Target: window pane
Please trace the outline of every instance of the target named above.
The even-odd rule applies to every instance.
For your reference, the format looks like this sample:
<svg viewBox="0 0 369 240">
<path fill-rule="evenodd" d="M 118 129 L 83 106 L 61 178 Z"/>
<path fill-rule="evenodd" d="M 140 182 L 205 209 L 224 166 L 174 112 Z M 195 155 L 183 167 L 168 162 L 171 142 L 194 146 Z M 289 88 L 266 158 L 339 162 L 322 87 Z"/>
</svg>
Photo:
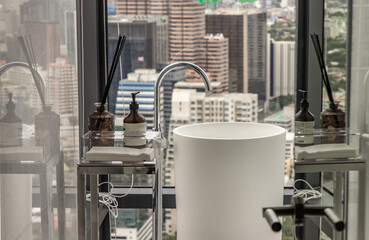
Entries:
<svg viewBox="0 0 369 240">
<path fill-rule="evenodd" d="M 347 0 L 340 1 L 330 0 L 326 2 L 326 7 L 324 24 L 325 26 L 325 38 L 324 42 L 325 46 L 325 55 L 328 74 L 335 102 L 338 101 L 340 106 L 345 112 L 346 100 L 346 86 L 347 64 L 347 57 L 346 55 L 347 51 L 348 15 Z M 324 89 L 325 96 L 323 102 L 323 110 L 329 107 L 327 93 Z"/>
<path fill-rule="evenodd" d="M 78 131 L 78 89 L 76 61 L 76 20 L 75 1 L 71 0 L 57 1 L 53 0 L 45 1 L 24 0 L 20 1 L 0 0 L 0 68 L 2 69 L 0 79 L 0 179 L 1 217 L 1 239 L 76 239 L 76 218 L 75 203 L 65 196 L 65 187 L 76 186 L 75 165 L 79 158 Z M 28 57 L 35 71 L 32 75 L 27 63 Z M 23 37 L 25 51 L 22 47 L 19 36 Z"/>
<path fill-rule="evenodd" d="M 266 0 L 265 4 L 231 1 L 159 0 L 150 1 L 132 0 L 110 0 L 109 4 L 108 29 L 108 59 L 111 64 L 119 34 L 125 34 L 127 38 L 109 95 L 110 107 L 115 112 L 117 129 L 122 129 L 123 120 L 129 112 L 130 93 L 140 91 L 137 97 L 141 114 L 146 118 L 148 131 L 153 128 L 154 84 L 160 71 L 171 62 L 186 61 L 195 63 L 207 73 L 212 83 L 213 89 L 210 93 L 205 93 L 205 87 L 198 75 L 192 71 L 181 68 L 176 69 L 166 75 L 161 88 L 160 117 L 164 133 L 169 142 L 165 157 L 164 185 L 169 186 L 175 185 L 173 137 L 173 130 L 177 127 L 192 123 L 217 122 L 262 122 L 279 125 L 287 129 L 285 184 L 291 186 L 293 177 L 293 153 L 295 69 L 295 12 L 294 1 L 283 1 L 279 4 Z M 176 218 L 169 210 L 165 215 L 165 232 L 173 236 L 177 227 L 171 221 Z"/>
</svg>

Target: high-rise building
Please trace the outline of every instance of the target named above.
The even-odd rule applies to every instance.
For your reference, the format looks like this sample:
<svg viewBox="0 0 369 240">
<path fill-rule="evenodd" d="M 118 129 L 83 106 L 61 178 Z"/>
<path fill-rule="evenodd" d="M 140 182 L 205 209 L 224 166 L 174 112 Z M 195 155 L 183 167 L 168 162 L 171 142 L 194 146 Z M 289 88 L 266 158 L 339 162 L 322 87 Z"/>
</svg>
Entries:
<svg viewBox="0 0 369 240">
<path fill-rule="evenodd" d="M 143 15 L 168 15 L 169 9 L 169 0 L 118 0 L 115 4 L 117 14 Z"/>
<path fill-rule="evenodd" d="M 19 15 L 18 15 L 16 10 L 3 10 L 0 14 L 3 14 L 3 22 L 8 23 L 3 25 L 5 31 L 5 35 L 9 35 L 11 34 L 18 33 L 19 29 Z"/>
<path fill-rule="evenodd" d="M 25 24 L 26 34 L 30 36 L 32 40 L 33 50 L 37 63 L 47 69 L 48 64 L 54 62 L 56 58 L 60 56 L 60 28 L 59 23 L 55 22 L 43 22 L 45 21 L 31 22 L 27 21 Z"/>
<path fill-rule="evenodd" d="M 110 89 L 109 98 L 109 104 L 112 109 L 116 109 L 115 102 L 117 97 L 118 81 L 127 77 L 127 74 L 141 68 L 144 69 L 155 69 L 160 65 L 168 63 L 168 19 L 164 16 L 143 16 L 111 16 L 109 19 L 108 54 L 108 59 L 109 65 L 111 64 L 115 50 L 119 34 L 126 35 L 127 39 L 125 43 L 121 57 L 121 64 L 118 64 L 116 72 Z"/>
<path fill-rule="evenodd" d="M 7 62 L 19 61 L 21 59 L 22 61 L 26 61 L 23 54 L 22 49 L 21 51 L 19 43 L 16 35 L 10 34 L 12 35 L 8 35 L 1 38 L 4 43 L 3 47 L 1 51 L 1 58 Z"/>
<path fill-rule="evenodd" d="M 248 84 L 248 93 L 257 93 L 260 100 L 266 100 L 266 81 L 267 53 L 266 55 L 267 47 L 267 15 L 266 11 L 248 11 L 247 15 L 248 21 L 247 27 L 248 35 L 247 39 L 248 43 Z"/>
<path fill-rule="evenodd" d="M 125 117 L 129 112 L 129 105 L 132 101 L 131 93 L 136 92 L 141 92 L 136 96 L 136 100 L 139 105 L 139 112 L 143 115 L 146 120 L 147 124 L 147 129 L 151 130 L 154 126 L 154 86 L 158 75 L 155 69 L 136 69 L 135 72 L 128 74 L 128 78 L 120 81 L 119 83 L 115 113 L 118 116 Z M 163 110 L 162 112 L 163 105 L 163 98 L 161 98 L 160 110 L 161 114 L 161 119 L 163 119 Z"/>
<path fill-rule="evenodd" d="M 67 59 L 59 57 L 55 62 L 49 64 L 48 68 L 47 93 L 47 102 L 53 105 L 53 111 L 61 115 L 71 113 L 77 113 L 78 93 L 78 83 L 75 68 L 75 66 L 67 63 Z"/>
<path fill-rule="evenodd" d="M 198 60 L 205 58 L 203 56 L 205 52 L 202 47 L 203 39 L 205 35 L 205 7 L 204 5 L 192 0 L 170 0 L 169 25 L 169 55 L 171 61 L 189 61 L 201 66 L 201 61 Z"/>
<path fill-rule="evenodd" d="M 286 138 L 285 157 L 285 186 L 293 186 L 294 170 L 294 133 L 292 132 L 287 132 L 286 134 Z"/>
<path fill-rule="evenodd" d="M 143 0 L 122 0 L 117 3 L 118 13 L 127 14 L 156 14 L 169 14 L 169 25 L 168 29 L 169 37 L 169 58 L 171 62 L 180 61 L 187 61 L 197 64 L 205 70 L 209 76 L 212 82 L 221 82 L 220 88 L 213 88 L 214 93 L 228 92 L 228 59 L 227 55 L 228 47 L 227 39 L 219 32 L 205 36 L 205 5 L 193 0 L 174 0 L 170 1 L 164 0 L 149 1 Z M 187 71 L 186 81 L 201 81 L 198 75 L 190 71 Z"/>
<path fill-rule="evenodd" d="M 213 87 L 213 93 L 223 93 L 228 92 L 228 83 L 229 79 L 228 72 L 228 39 L 224 38 L 223 34 L 219 33 L 215 35 L 211 34 L 206 35 L 204 39 L 204 45 L 205 53 L 204 58 L 201 65 L 206 72 L 209 73 L 210 77 L 212 83 L 220 83 L 220 87 Z"/>
<path fill-rule="evenodd" d="M 123 67 L 123 77 L 126 77 L 127 73 L 131 72 L 139 68 L 156 68 L 161 64 L 167 64 L 168 60 L 168 17 L 152 16 L 141 15 L 143 16 L 111 16 L 109 19 L 109 34 L 108 38 L 109 50 L 108 55 L 110 60 L 113 56 L 115 49 L 118 36 L 120 34 L 127 36 L 122 55 Z"/>
<path fill-rule="evenodd" d="M 46 95 L 46 99 L 47 103 L 52 105 L 52 110 L 60 115 L 61 120 L 60 133 L 60 141 L 63 148 L 64 154 L 67 159 L 79 159 L 78 152 L 76 148 L 78 144 L 78 132 L 76 123 L 78 122 L 78 83 L 76 73 L 75 66 L 67 62 L 67 57 L 58 57 L 55 62 L 49 64 L 48 69 L 48 73 Z"/>
<path fill-rule="evenodd" d="M 223 33 L 224 37 L 228 38 L 229 46 L 229 92 L 252 93 L 257 93 L 259 96 L 259 100 L 266 100 L 266 66 L 267 62 L 266 57 L 266 40 L 267 36 L 266 13 L 265 11 L 253 9 L 242 9 L 238 10 L 232 9 L 219 9 L 216 11 L 207 13 L 206 18 L 206 32 L 210 34 Z"/>
<path fill-rule="evenodd" d="M 270 96 L 274 97 L 290 95 L 293 95 L 295 91 L 295 42 L 291 41 L 277 41 L 271 40 L 270 45 L 270 59 L 271 63 L 270 80 Z"/>
<path fill-rule="evenodd" d="M 30 22 L 55 22 L 59 23 L 60 19 L 60 0 L 30 0 L 20 5 L 20 9 L 21 23 Z"/>
<path fill-rule="evenodd" d="M 65 27 L 65 43 L 67 47 L 68 57 L 68 63 L 76 66 L 77 64 L 77 43 L 76 38 L 77 40 L 76 33 L 77 35 L 76 29 L 77 23 L 76 16 L 76 12 L 74 11 L 66 11 L 64 12 L 65 16 L 64 18 L 66 22 L 64 25 L 69 27 Z"/>
<path fill-rule="evenodd" d="M 151 4 L 150 14 L 155 15 L 169 15 L 169 4 L 170 0 L 150 0 Z"/>
<path fill-rule="evenodd" d="M 257 122 L 258 106 L 258 99 L 257 94 L 232 93 L 222 94 L 207 94 L 203 92 L 198 92 L 194 89 L 174 89 L 172 100 L 172 114 L 169 127 L 170 130 L 168 139 L 170 147 L 174 144 L 173 133 L 173 129 L 180 126 L 191 123 L 214 122 Z M 165 174 L 164 179 L 165 185 L 173 186 L 175 184 L 174 177 L 174 148 L 168 148 L 165 164 Z M 176 231 L 176 210 L 165 209 L 165 215 L 164 230 L 170 234 L 174 235 Z"/>
</svg>

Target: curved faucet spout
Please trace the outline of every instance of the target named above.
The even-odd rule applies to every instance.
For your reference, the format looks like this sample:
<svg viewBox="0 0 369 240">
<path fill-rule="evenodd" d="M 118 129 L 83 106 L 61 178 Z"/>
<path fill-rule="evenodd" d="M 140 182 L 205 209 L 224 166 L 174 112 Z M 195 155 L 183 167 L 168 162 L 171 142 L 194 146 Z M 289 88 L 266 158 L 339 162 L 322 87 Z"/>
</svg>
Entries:
<svg viewBox="0 0 369 240">
<path fill-rule="evenodd" d="M 29 70 L 30 68 L 28 64 L 24 62 L 19 62 L 15 61 L 17 62 L 11 62 L 4 65 L 0 67 L 0 77 L 4 72 L 13 67 L 21 67 L 25 68 Z M 42 75 L 35 69 L 34 69 L 36 74 L 40 81 L 41 87 L 39 94 L 41 99 L 41 101 L 44 105 L 45 101 L 45 92 L 46 86 L 45 81 Z"/>
<path fill-rule="evenodd" d="M 186 67 L 193 70 L 198 73 L 204 82 L 205 86 L 206 86 L 206 90 L 210 91 L 212 88 L 211 83 L 205 71 L 195 64 L 188 62 L 176 62 L 169 65 L 162 70 L 159 74 L 157 81 L 155 82 L 154 97 L 154 131 L 159 131 L 160 129 L 160 118 L 159 114 L 160 108 L 160 87 L 163 80 L 167 73 L 168 73 L 174 69 L 180 67 Z"/>
</svg>

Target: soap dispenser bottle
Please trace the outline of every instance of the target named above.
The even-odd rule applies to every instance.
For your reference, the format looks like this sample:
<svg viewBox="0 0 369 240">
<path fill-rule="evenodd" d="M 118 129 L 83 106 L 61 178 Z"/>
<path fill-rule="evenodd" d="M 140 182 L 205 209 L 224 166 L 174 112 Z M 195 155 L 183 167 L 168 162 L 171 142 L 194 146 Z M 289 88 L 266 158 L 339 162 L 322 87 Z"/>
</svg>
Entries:
<svg viewBox="0 0 369 240">
<path fill-rule="evenodd" d="M 144 117 L 138 112 L 139 108 L 139 104 L 136 101 L 136 95 L 140 93 L 141 92 L 137 92 L 135 93 L 131 93 L 132 95 L 132 101 L 130 104 L 130 112 L 128 116 L 124 118 L 123 124 L 124 132 L 124 146 L 126 147 L 139 148 L 144 148 L 146 145 L 146 121 Z"/>
<path fill-rule="evenodd" d="M 8 94 L 9 100 L 7 104 L 6 103 L 6 108 L 7 110 L 6 115 L 2 118 L 0 120 L 0 147 L 22 146 L 22 120 L 16 115 L 15 110 L 15 105 L 13 101 L 12 100 L 13 95 L 14 94 L 10 93 Z"/>
<path fill-rule="evenodd" d="M 298 146 L 306 146 L 313 145 L 314 141 L 314 130 L 315 120 L 314 116 L 309 110 L 309 103 L 307 100 L 307 92 L 303 90 L 299 90 L 302 94 L 302 99 L 300 103 L 300 110 L 295 116 L 295 145 Z"/>
</svg>

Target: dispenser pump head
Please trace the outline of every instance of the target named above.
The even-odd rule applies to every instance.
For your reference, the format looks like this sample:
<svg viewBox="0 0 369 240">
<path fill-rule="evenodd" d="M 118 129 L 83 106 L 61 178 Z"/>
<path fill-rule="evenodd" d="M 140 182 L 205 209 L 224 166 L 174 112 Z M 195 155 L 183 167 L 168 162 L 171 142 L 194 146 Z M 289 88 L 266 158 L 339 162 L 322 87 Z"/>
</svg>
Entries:
<svg viewBox="0 0 369 240">
<path fill-rule="evenodd" d="M 302 93 L 302 100 L 300 102 L 300 107 L 303 108 L 308 108 L 309 106 L 309 102 L 307 100 L 307 91 L 299 89 L 298 91 Z"/>
<path fill-rule="evenodd" d="M 136 95 L 140 93 L 141 92 L 134 92 L 136 93 L 131 93 L 132 97 L 132 102 L 130 104 L 130 109 L 138 109 L 139 107 L 139 105 L 136 101 Z"/>
</svg>

